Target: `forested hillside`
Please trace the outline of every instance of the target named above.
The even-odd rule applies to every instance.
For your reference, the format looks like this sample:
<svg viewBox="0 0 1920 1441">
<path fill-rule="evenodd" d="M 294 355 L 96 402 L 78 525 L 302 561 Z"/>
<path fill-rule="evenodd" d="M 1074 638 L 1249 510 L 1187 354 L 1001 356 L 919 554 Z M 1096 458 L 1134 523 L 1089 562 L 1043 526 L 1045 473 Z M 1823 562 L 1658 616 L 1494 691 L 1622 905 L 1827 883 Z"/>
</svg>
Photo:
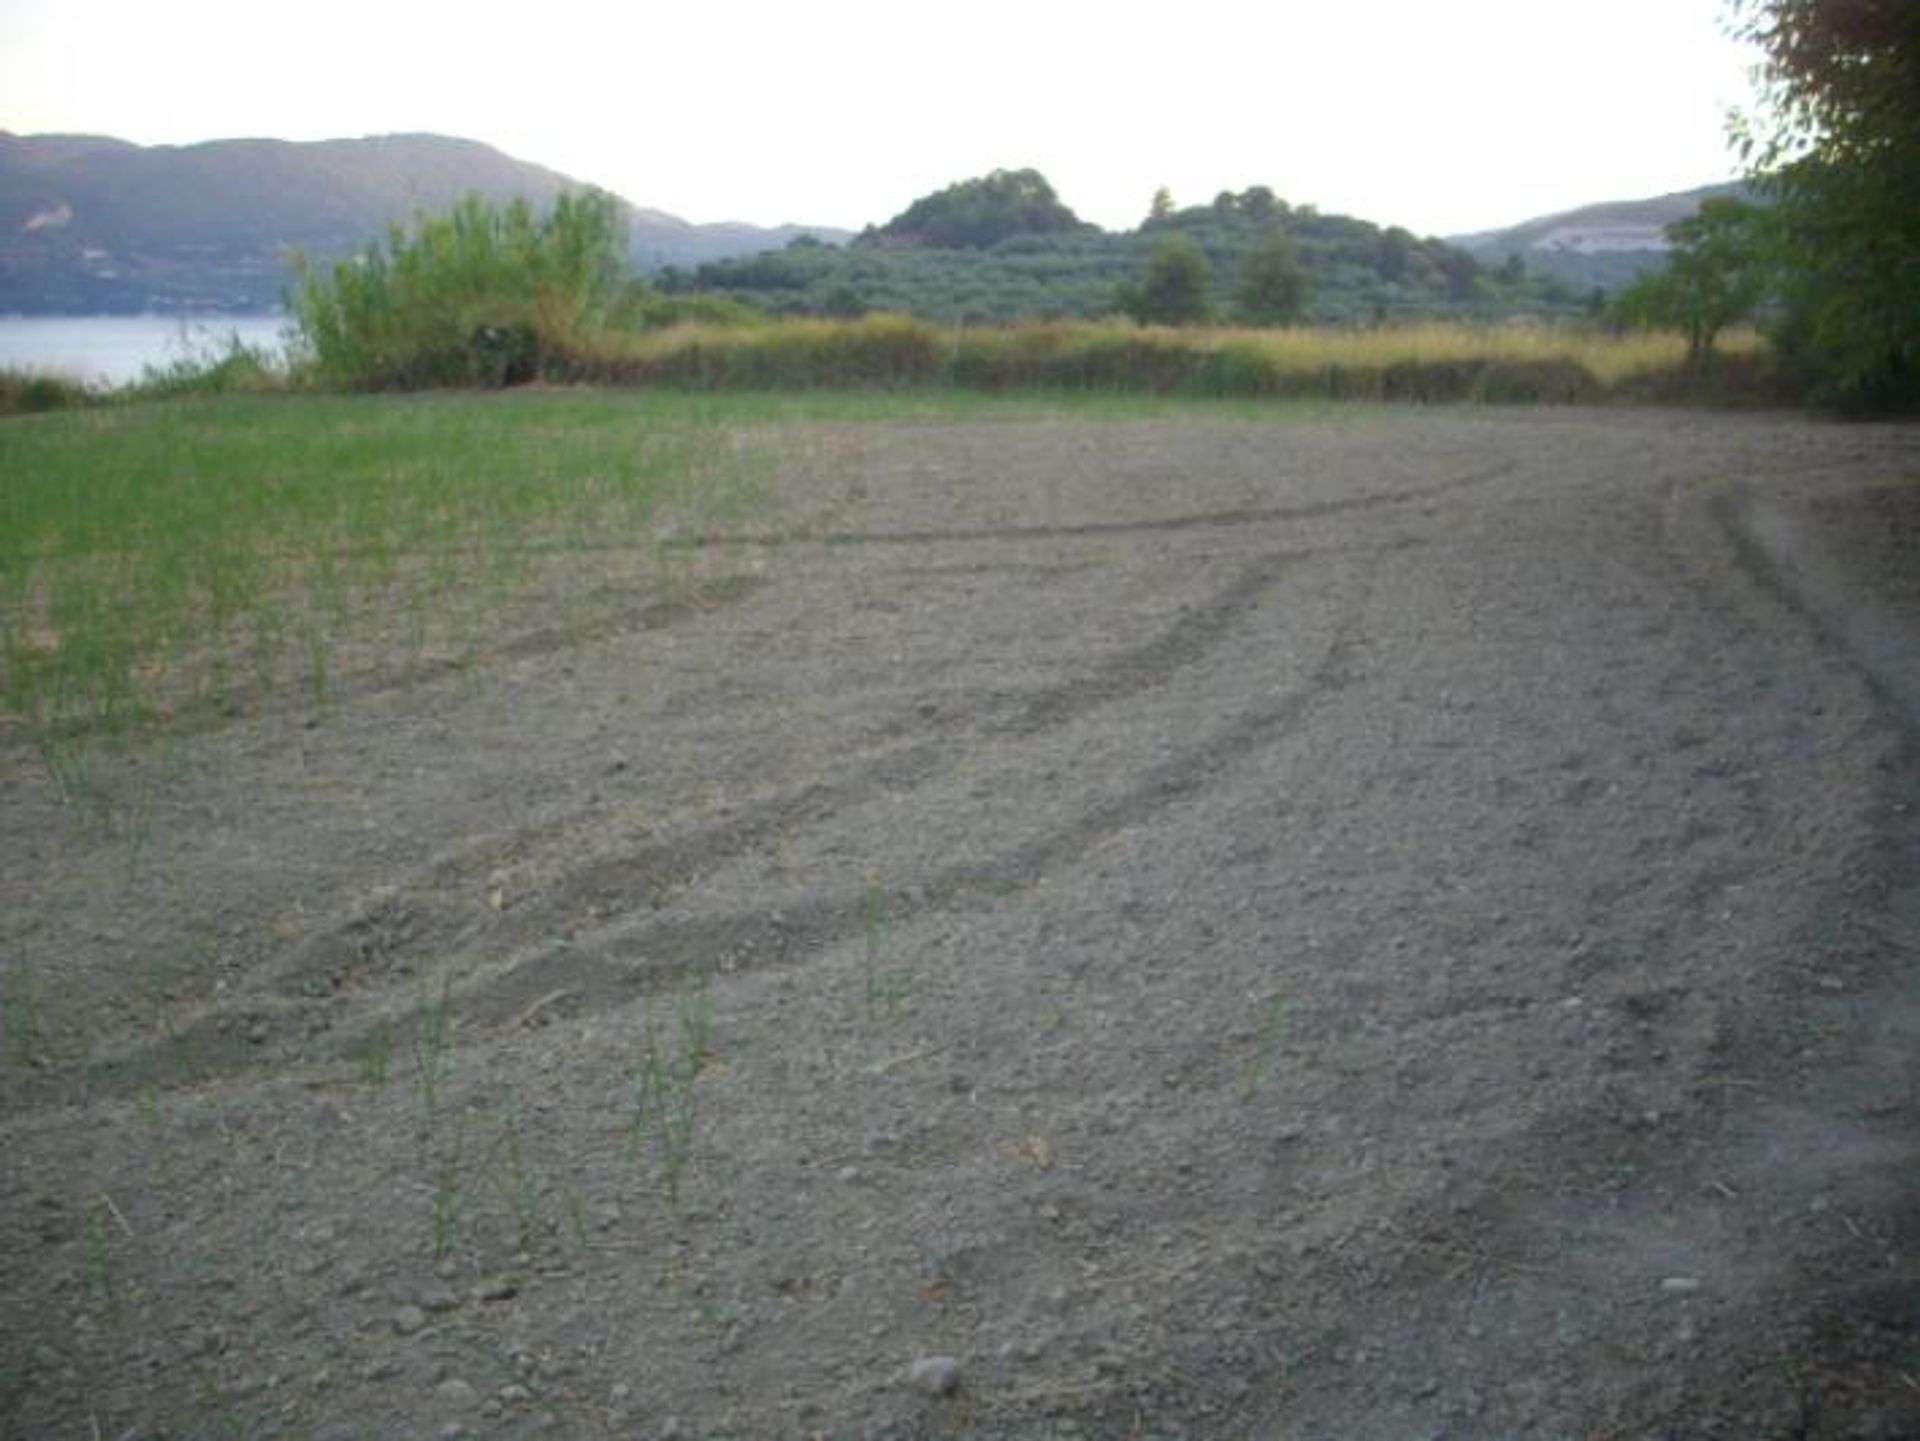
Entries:
<svg viewBox="0 0 1920 1441">
<path fill-rule="evenodd" d="M 1518 260 L 1488 268 L 1464 250 L 1410 233 L 1285 202 L 1265 187 L 1222 193 L 1208 204 L 1178 208 L 1162 193 L 1139 228 L 1114 234 L 1080 222 L 1035 171 L 1003 172 L 936 191 L 842 249 L 802 239 L 782 250 L 661 273 L 655 283 L 669 292 L 723 294 L 778 314 L 850 315 L 886 309 L 954 323 L 1027 317 L 1092 317 L 1126 309 L 1126 288 L 1142 282 L 1159 247 L 1182 236 L 1203 255 L 1210 314 L 1236 320 L 1247 267 L 1279 245 L 1290 251 L 1304 278 L 1304 321 L 1354 323 L 1418 316 L 1486 319 L 1573 313 L 1588 305 L 1586 292 L 1553 279 L 1531 277 Z"/>
</svg>

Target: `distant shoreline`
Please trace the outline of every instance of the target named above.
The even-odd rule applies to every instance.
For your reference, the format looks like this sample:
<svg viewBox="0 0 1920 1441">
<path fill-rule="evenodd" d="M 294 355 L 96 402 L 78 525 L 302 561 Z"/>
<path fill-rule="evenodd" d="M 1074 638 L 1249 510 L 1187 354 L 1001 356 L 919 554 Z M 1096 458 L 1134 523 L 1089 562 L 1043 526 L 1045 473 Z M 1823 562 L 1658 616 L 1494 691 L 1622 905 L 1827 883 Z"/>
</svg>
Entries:
<svg viewBox="0 0 1920 1441">
<path fill-rule="evenodd" d="M 164 367 L 225 346 L 230 336 L 237 336 L 243 344 L 276 352 L 282 350 L 291 317 L 285 312 L 210 312 L 49 314 L 0 314 L 0 369 L 30 370 L 70 377 L 86 383 L 115 386 L 139 380 L 147 369 Z"/>
</svg>

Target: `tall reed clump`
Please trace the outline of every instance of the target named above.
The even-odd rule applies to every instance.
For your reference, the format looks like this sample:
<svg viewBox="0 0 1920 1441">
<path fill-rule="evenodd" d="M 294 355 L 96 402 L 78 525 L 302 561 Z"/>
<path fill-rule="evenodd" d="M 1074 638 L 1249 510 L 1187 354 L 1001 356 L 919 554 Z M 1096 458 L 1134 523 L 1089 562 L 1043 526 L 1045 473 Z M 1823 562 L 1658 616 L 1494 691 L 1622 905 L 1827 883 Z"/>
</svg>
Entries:
<svg viewBox="0 0 1920 1441">
<path fill-rule="evenodd" d="M 394 226 L 384 247 L 376 245 L 320 274 L 296 259 L 293 304 L 297 343 L 313 379 L 323 387 L 352 390 L 414 389 L 438 386 L 501 386 L 523 383 L 565 368 L 569 358 L 590 350 L 631 300 L 622 225 L 614 199 L 601 192 L 562 196 L 544 215 L 518 200 L 501 207 L 471 194 L 444 215 L 419 217 L 411 227 Z"/>
</svg>

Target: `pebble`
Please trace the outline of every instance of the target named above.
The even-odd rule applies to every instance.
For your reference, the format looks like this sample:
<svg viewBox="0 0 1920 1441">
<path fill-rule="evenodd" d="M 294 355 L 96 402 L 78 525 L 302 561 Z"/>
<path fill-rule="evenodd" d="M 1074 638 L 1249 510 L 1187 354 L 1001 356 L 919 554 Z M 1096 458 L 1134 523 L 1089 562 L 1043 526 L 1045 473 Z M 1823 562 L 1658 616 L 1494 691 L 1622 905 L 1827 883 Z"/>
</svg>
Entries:
<svg viewBox="0 0 1920 1441">
<path fill-rule="evenodd" d="M 394 1330 L 401 1335 L 411 1335 L 421 1330 L 426 1324 L 426 1314 L 421 1308 L 411 1305 L 403 1305 L 394 1312 L 392 1320 Z"/>
<path fill-rule="evenodd" d="M 1679 1276 L 1664 1278 L 1660 1283 L 1660 1288 L 1663 1293 L 1674 1295 L 1684 1295 L 1696 1293 L 1701 1289 L 1702 1283 L 1698 1278 Z"/>
<path fill-rule="evenodd" d="M 438 1402 L 452 1409 L 469 1410 L 478 1403 L 478 1395 L 474 1387 L 464 1379 L 456 1376 L 447 1378 L 436 1387 L 435 1394 Z"/>
<path fill-rule="evenodd" d="M 908 1370 L 908 1381 L 915 1388 L 930 1396 L 944 1396 L 953 1393 L 959 1385 L 962 1370 L 957 1360 L 949 1356 L 930 1356 L 913 1361 Z"/>
<path fill-rule="evenodd" d="M 474 1298 L 478 1301 L 487 1302 L 495 1302 L 510 1299 L 518 1294 L 518 1282 L 510 1276 L 503 1275 L 482 1279 L 473 1289 Z"/>
<path fill-rule="evenodd" d="M 460 1297 L 452 1288 L 442 1284 L 427 1287 L 422 1293 L 420 1304 L 427 1312 L 443 1312 L 456 1309 L 460 1304 Z"/>
</svg>

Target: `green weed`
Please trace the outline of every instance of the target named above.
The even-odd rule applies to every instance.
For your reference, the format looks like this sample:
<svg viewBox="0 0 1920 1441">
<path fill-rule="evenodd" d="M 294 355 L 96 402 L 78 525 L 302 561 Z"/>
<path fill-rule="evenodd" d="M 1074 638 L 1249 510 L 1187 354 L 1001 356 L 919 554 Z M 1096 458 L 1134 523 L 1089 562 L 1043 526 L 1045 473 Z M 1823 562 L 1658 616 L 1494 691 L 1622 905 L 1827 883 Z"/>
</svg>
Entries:
<svg viewBox="0 0 1920 1441">
<path fill-rule="evenodd" d="M 651 1023 L 642 1022 L 643 1047 L 633 1075 L 633 1101 L 624 1133 L 624 1152 L 629 1164 L 636 1163 L 651 1141 L 672 1208 L 679 1209 L 687 1174 L 692 1161 L 696 1124 L 696 1082 L 709 1057 L 705 1047 L 704 987 L 699 992 L 698 1009 L 690 1011 L 682 998 L 680 1046 L 673 1053 L 663 1049 Z"/>
<path fill-rule="evenodd" d="M 39 1025 L 33 970 L 30 962 L 22 957 L 10 969 L 5 993 L 6 1029 L 9 1057 L 13 1065 L 23 1070 L 34 1067 L 41 1058 L 38 1051 Z"/>
<path fill-rule="evenodd" d="M 1262 1010 L 1262 1019 L 1246 1069 L 1243 1088 L 1244 1094 L 1250 1099 L 1264 1082 L 1278 1053 L 1279 1045 L 1291 1012 L 1292 1001 L 1284 992 L 1275 991 L 1268 996 Z"/>
<path fill-rule="evenodd" d="M 435 1263 L 445 1260 L 452 1252 L 464 1199 L 462 1168 L 465 1128 L 456 1124 L 451 1144 L 440 1149 L 435 1161 L 432 1192 L 431 1217 L 432 1257 Z"/>
<path fill-rule="evenodd" d="M 881 938 L 886 918 L 886 898 L 876 873 L 869 873 L 862 906 L 863 972 L 866 1013 L 869 1020 L 893 1016 L 911 993 L 911 975 L 903 969 L 883 967 L 881 963 Z"/>
<path fill-rule="evenodd" d="M 416 1079 L 425 1116 L 430 1125 L 437 1118 L 439 1110 L 440 1084 L 450 1039 L 451 995 L 452 974 L 443 974 L 437 1002 L 423 998 L 410 1039 Z"/>
<path fill-rule="evenodd" d="M 386 1085 L 390 1070 L 392 1046 L 391 1033 L 383 1026 L 379 1026 L 369 1033 L 361 1043 L 358 1054 L 361 1079 L 368 1085 L 377 1089 Z"/>
<path fill-rule="evenodd" d="M 525 1154 L 519 1111 L 519 1099 L 517 1093 L 509 1098 L 504 1126 L 494 1145 L 490 1160 L 503 1197 L 515 1217 L 521 1246 L 530 1245 L 537 1231 L 539 1207 L 539 1186 Z"/>
<path fill-rule="evenodd" d="M 711 1060 L 711 1010 L 707 977 L 702 974 L 690 978 L 680 987 L 676 999 L 684 1071 L 690 1080 L 698 1077 Z"/>
<path fill-rule="evenodd" d="M 168 963 L 163 958 L 153 964 L 148 986 L 148 1001 L 155 1028 L 162 1039 L 176 1075 L 181 1082 L 192 1083 L 199 1078 L 200 1070 L 197 1053 L 191 1033 L 179 1024 L 178 1013 L 184 1002 Z"/>
</svg>

